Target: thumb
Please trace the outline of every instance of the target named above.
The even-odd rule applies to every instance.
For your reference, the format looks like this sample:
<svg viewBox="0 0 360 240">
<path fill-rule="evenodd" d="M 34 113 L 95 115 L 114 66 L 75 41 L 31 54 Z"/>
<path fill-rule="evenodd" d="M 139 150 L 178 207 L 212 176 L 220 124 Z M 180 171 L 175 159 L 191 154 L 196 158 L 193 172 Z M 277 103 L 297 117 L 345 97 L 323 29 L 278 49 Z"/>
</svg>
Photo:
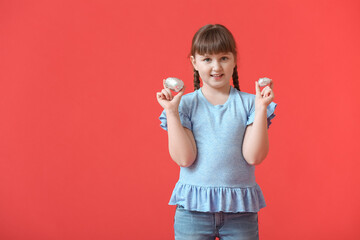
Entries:
<svg viewBox="0 0 360 240">
<path fill-rule="evenodd" d="M 182 91 L 178 92 L 176 96 L 173 97 L 176 99 L 180 99 L 184 93 L 186 87 L 185 86 L 180 90 Z"/>
<path fill-rule="evenodd" d="M 256 95 L 261 95 L 260 88 L 260 87 L 257 81 L 255 81 L 255 83 Z"/>
</svg>

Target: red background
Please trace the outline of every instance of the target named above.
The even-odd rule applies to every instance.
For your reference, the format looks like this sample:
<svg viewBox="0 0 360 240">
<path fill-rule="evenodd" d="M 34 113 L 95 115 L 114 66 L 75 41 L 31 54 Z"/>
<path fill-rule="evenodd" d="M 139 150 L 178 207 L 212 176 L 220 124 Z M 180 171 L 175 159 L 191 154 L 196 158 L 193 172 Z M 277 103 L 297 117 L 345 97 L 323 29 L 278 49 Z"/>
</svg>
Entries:
<svg viewBox="0 0 360 240">
<path fill-rule="evenodd" d="M 222 23 L 232 31 L 238 44 L 240 86 L 243 91 L 254 93 L 254 80 L 266 76 L 274 80 L 275 101 L 278 105 L 275 118 L 269 131 L 271 147 L 268 157 L 256 170 L 257 180 L 265 195 L 267 206 L 259 212 L 260 239 L 281 239 L 359 239 L 360 207 L 359 119 L 360 29 L 360 2 L 356 0 L 324 0 L 290 1 L 286 0 L 220 1 L 209 0 L 182 1 L 0 1 L 0 239 L 8 240 L 23 239 L 172 239 L 174 207 L 167 204 L 178 177 L 179 168 L 168 156 L 166 131 L 160 128 L 159 116 L 162 110 L 154 96 L 162 87 L 162 79 L 173 75 L 184 80 L 188 92 L 192 91 L 192 70 L 188 57 L 192 37 L 198 28 L 208 23 Z"/>
</svg>

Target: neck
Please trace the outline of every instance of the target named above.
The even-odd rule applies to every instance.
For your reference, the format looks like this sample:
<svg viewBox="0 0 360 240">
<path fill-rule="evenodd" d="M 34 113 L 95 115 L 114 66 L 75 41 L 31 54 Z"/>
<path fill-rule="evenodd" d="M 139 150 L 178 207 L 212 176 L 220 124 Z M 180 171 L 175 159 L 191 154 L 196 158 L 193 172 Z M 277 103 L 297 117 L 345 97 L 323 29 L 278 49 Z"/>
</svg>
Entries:
<svg viewBox="0 0 360 240">
<path fill-rule="evenodd" d="M 202 93 L 206 96 L 219 96 L 224 95 L 228 96 L 230 93 L 231 86 L 229 85 L 223 86 L 225 87 L 218 88 L 214 88 L 210 87 L 207 85 L 203 85 L 201 89 Z"/>
<path fill-rule="evenodd" d="M 221 105 L 225 104 L 229 97 L 230 93 L 230 89 L 231 89 L 230 85 L 225 86 L 220 89 L 216 89 L 209 87 L 205 85 L 201 89 L 202 93 L 207 100 L 207 101 L 213 105 Z"/>
</svg>

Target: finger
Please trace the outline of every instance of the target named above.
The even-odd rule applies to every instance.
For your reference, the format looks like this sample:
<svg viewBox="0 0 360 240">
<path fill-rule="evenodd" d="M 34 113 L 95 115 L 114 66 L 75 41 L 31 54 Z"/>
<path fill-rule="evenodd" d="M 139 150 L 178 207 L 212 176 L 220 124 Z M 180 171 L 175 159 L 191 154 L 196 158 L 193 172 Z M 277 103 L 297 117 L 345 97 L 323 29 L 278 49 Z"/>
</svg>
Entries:
<svg viewBox="0 0 360 240">
<path fill-rule="evenodd" d="M 260 95 L 260 87 L 257 81 L 255 81 L 255 83 L 256 95 Z"/>
<path fill-rule="evenodd" d="M 271 93 L 272 90 L 271 89 L 269 86 L 266 86 L 262 91 L 261 95 L 264 97 L 268 97 Z"/>
<path fill-rule="evenodd" d="M 263 94 L 270 89 L 270 88 L 271 87 L 267 86 L 263 88 L 261 92 L 261 95 L 265 95 Z"/>
<path fill-rule="evenodd" d="M 269 95 L 270 98 L 274 99 L 274 93 L 272 89 Z"/>
<path fill-rule="evenodd" d="M 156 94 L 158 99 L 162 99 L 160 100 L 166 99 L 166 98 L 163 93 L 159 92 L 156 93 L 158 94 Z"/>
<path fill-rule="evenodd" d="M 166 83 L 166 79 L 163 79 L 163 85 L 164 89 L 166 89 L 170 91 L 171 90 L 167 87 L 166 86 L 165 81 Z"/>
<path fill-rule="evenodd" d="M 270 87 L 272 90 L 274 85 L 272 79 L 270 79 Z"/>
<path fill-rule="evenodd" d="M 271 90 L 267 90 L 267 92 L 266 90 L 263 96 L 265 97 L 269 97 L 271 94 Z"/>
<path fill-rule="evenodd" d="M 168 88 L 163 89 L 169 94 L 170 99 L 168 100 L 172 100 L 173 98 L 173 96 L 172 91 Z"/>
<path fill-rule="evenodd" d="M 171 100 L 172 98 L 171 93 L 169 93 L 166 89 L 162 89 L 161 93 L 164 95 L 167 100 Z"/>
<path fill-rule="evenodd" d="M 165 95 L 166 99 L 170 100 L 168 98 L 169 94 L 164 93 L 164 90 L 165 89 L 166 91 L 167 88 L 165 84 L 166 79 L 163 79 L 163 87 L 164 89 L 162 90 L 162 93 Z"/>
</svg>

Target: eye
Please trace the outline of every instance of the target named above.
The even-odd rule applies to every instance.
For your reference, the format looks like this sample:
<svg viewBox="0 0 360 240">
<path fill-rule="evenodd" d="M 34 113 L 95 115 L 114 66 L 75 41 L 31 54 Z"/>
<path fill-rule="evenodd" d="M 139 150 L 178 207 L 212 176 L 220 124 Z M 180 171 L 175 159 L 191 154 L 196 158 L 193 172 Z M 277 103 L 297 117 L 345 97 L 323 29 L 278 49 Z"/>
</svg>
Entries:
<svg viewBox="0 0 360 240">
<path fill-rule="evenodd" d="M 203 61 L 208 62 L 212 60 L 209 58 L 204 58 Z"/>
<path fill-rule="evenodd" d="M 229 59 L 229 58 L 224 56 L 225 57 L 223 57 L 220 59 L 225 61 Z"/>
</svg>

